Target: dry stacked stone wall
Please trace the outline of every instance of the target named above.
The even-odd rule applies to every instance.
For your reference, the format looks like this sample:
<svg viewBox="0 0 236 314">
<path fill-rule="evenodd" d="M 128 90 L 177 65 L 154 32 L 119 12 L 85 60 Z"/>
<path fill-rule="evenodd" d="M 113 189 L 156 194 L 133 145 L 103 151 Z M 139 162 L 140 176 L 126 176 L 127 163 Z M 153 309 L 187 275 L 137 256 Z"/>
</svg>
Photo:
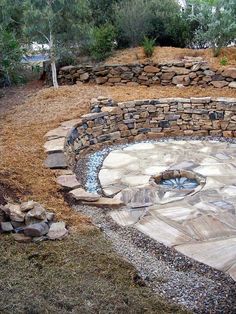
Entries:
<svg viewBox="0 0 236 314">
<path fill-rule="evenodd" d="M 101 85 L 116 86 L 122 85 L 135 86 L 142 85 L 149 86 L 156 85 L 191 86 L 213 86 L 217 88 L 229 87 L 236 88 L 236 68 L 232 68 L 223 70 L 215 70 L 211 69 L 207 62 L 204 61 L 200 58 L 186 58 L 180 61 L 174 61 L 162 63 L 133 64 L 119 65 L 107 65 L 107 64 L 96 66 L 84 65 L 62 67 L 59 71 L 58 78 L 60 85 L 71 84 L 76 84 L 77 82 L 88 83 L 96 83 Z"/>
<path fill-rule="evenodd" d="M 71 166 L 74 162 L 75 154 L 81 153 L 86 149 L 97 149 L 105 145 L 117 144 L 150 139 L 156 139 L 166 137 L 196 136 L 201 137 L 211 136 L 218 137 L 236 137 L 236 99 L 224 98 L 212 98 L 208 97 L 200 98 L 180 98 L 137 100 L 119 103 L 104 97 L 100 97 L 97 99 L 93 99 L 91 103 L 91 113 L 83 115 L 81 120 L 77 121 L 69 133 L 65 147 L 66 155 Z"/>
</svg>

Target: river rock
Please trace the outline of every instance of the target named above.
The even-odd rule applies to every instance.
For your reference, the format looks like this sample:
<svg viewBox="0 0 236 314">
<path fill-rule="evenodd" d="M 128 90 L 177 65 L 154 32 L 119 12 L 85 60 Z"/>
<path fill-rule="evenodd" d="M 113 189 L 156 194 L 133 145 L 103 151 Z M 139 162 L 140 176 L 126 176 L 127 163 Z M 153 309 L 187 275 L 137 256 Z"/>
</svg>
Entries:
<svg viewBox="0 0 236 314">
<path fill-rule="evenodd" d="M 24 233 L 26 236 L 35 237 L 40 237 L 48 233 L 49 228 L 47 224 L 48 223 L 42 222 L 41 223 L 37 223 L 29 225 L 28 226 L 24 228 Z"/>
<path fill-rule="evenodd" d="M 64 238 L 68 234 L 68 230 L 66 229 L 65 222 L 56 222 L 51 225 L 49 231 L 47 235 L 48 239 L 53 240 L 60 240 Z"/>
</svg>

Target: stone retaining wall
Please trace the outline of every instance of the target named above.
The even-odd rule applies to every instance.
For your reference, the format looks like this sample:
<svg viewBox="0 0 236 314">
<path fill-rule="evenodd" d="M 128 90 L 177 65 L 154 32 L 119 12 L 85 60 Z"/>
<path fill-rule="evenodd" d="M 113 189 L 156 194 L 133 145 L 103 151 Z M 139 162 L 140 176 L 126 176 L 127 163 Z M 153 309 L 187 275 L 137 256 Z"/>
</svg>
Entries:
<svg viewBox="0 0 236 314">
<path fill-rule="evenodd" d="M 46 162 L 47 167 L 56 168 L 53 164 L 52 159 L 59 156 L 61 166 L 58 168 L 66 168 L 67 164 L 73 167 L 75 160 L 75 155 L 89 149 L 97 149 L 104 145 L 116 144 L 149 139 L 156 139 L 164 137 L 195 136 L 206 137 L 204 136 L 225 137 L 236 137 L 236 99 L 224 98 L 212 98 L 208 97 L 200 98 L 168 98 L 145 100 L 137 100 L 119 103 L 104 97 L 100 97 L 91 101 L 91 112 L 82 116 L 81 119 L 65 122 L 58 128 L 49 132 L 46 136 L 48 140 L 44 146 L 52 163 Z M 63 158 L 65 152 L 65 160 Z"/>
<path fill-rule="evenodd" d="M 198 58 L 186 58 L 180 61 L 174 61 L 165 63 L 139 64 L 113 65 L 109 65 L 91 66 L 87 65 L 69 66 L 62 67 L 59 71 L 58 78 L 60 84 L 76 84 L 77 82 L 88 83 L 96 83 L 101 85 L 116 86 L 121 85 L 136 86 L 141 85 L 150 86 L 155 85 L 192 86 L 213 86 L 217 88 L 220 88 L 228 86 L 236 89 L 236 68 L 221 70 L 216 70 L 210 69 L 209 65 L 204 61 Z"/>
</svg>

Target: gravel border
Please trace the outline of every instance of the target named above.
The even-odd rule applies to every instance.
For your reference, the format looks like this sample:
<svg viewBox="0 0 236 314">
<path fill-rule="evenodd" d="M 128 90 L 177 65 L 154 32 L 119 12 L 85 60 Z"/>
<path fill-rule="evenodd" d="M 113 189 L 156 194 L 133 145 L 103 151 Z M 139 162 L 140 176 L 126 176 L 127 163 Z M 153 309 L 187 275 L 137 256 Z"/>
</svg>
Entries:
<svg viewBox="0 0 236 314">
<path fill-rule="evenodd" d="M 180 305 L 196 313 L 236 313 L 236 282 L 229 276 L 202 263 L 196 261 L 150 238 L 141 232 L 130 226 L 124 227 L 117 224 L 108 214 L 110 210 L 78 205 L 74 205 L 75 210 L 84 214 L 90 217 L 93 224 L 101 229 L 104 233 L 106 238 L 110 240 L 115 251 L 134 266 L 145 283 L 152 288 L 154 292 L 172 302 Z M 85 188 L 91 191 L 102 192 L 98 178 L 98 174 L 104 160 L 110 151 L 130 145 L 132 143 L 123 145 L 114 145 L 103 149 L 97 152 L 86 155 L 79 159 L 76 169 L 76 173 L 79 177 L 82 184 Z M 236 144 L 236 139 L 228 138 L 230 139 L 210 137 L 203 138 L 199 137 L 179 137 L 171 140 L 187 140 L 215 141 L 226 142 Z M 170 140 L 165 138 L 155 141 L 141 141 L 152 143 L 161 142 Z M 133 145 L 138 142 L 132 142 Z"/>
</svg>

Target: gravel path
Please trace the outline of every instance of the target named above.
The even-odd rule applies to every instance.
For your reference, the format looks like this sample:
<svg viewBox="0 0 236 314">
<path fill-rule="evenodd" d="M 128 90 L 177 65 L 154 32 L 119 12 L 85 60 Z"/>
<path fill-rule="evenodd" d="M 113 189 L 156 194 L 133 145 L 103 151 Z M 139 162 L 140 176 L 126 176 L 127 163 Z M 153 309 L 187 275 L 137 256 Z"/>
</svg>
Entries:
<svg viewBox="0 0 236 314">
<path fill-rule="evenodd" d="M 107 210 L 77 205 L 74 210 L 91 217 L 93 223 L 105 233 L 105 237 L 111 241 L 116 252 L 132 264 L 133 264 L 138 271 L 140 276 L 156 293 L 172 302 L 179 304 L 196 313 L 236 313 L 236 283 L 228 276 L 219 271 L 215 270 L 208 266 L 195 261 L 149 238 L 140 232 L 131 227 L 127 228 L 119 226 L 107 215 Z"/>
</svg>

